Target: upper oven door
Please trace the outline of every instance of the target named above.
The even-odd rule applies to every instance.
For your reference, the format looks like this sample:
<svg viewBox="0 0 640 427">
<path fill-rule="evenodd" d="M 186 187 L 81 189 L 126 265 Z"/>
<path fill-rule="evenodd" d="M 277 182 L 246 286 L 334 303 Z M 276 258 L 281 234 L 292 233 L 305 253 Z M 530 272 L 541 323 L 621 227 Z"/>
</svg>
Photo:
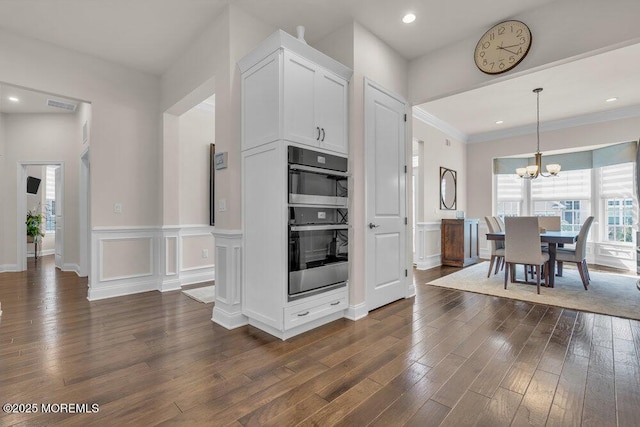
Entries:
<svg viewBox="0 0 640 427">
<path fill-rule="evenodd" d="M 289 164 L 289 204 L 296 204 L 319 205 L 346 207 L 348 203 L 348 181 L 346 173 L 334 171 L 308 166 L 293 164 Z"/>
</svg>

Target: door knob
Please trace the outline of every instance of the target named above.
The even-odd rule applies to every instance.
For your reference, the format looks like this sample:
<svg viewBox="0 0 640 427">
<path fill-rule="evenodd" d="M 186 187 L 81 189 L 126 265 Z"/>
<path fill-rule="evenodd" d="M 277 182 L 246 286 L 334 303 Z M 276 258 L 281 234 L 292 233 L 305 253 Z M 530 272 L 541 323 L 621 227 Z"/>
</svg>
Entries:
<svg viewBox="0 0 640 427">
<path fill-rule="evenodd" d="M 379 227 L 380 226 L 376 224 L 371 222 L 371 223 L 368 224 L 369 228 L 372 229 Z"/>
</svg>

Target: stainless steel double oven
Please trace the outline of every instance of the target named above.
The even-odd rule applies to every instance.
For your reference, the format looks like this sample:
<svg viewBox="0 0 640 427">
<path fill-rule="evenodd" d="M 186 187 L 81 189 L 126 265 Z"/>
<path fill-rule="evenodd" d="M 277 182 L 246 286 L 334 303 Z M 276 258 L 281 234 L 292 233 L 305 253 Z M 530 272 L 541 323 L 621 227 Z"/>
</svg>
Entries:
<svg viewBox="0 0 640 427">
<path fill-rule="evenodd" d="M 289 222 L 288 226 L 289 252 L 288 256 L 289 270 L 288 296 L 290 301 L 345 286 L 348 278 L 348 187 L 347 158 L 290 146 L 288 146 L 288 195 Z"/>
</svg>

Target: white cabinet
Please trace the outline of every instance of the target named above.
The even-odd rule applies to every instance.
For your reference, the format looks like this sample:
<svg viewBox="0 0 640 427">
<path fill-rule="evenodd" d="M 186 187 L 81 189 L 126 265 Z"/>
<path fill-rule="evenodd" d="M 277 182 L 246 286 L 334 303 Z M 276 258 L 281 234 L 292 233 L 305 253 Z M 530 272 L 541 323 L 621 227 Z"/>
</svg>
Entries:
<svg viewBox="0 0 640 427">
<path fill-rule="evenodd" d="M 242 269 L 242 311 L 251 325 L 284 339 L 342 317 L 348 307 L 348 287 L 344 287 L 297 299 L 290 300 L 288 293 L 288 176 L 287 145 L 309 146 L 320 152 L 348 154 L 347 89 L 351 72 L 348 68 L 282 31 L 277 31 L 238 63 L 241 72 L 242 168 L 242 208 L 243 246 Z"/>
<path fill-rule="evenodd" d="M 340 153 L 347 154 L 347 82 L 338 76 L 319 67 L 314 63 L 289 52 L 284 51 L 284 138 L 291 141 Z"/>
<path fill-rule="evenodd" d="M 240 61 L 242 100 L 242 149 L 247 150 L 277 140 L 284 140 L 329 152 L 348 154 L 348 81 L 352 73 L 348 68 L 282 31 L 278 31 L 254 51 Z"/>
<path fill-rule="evenodd" d="M 250 324 L 280 338 L 285 339 L 344 316 L 344 312 L 348 307 L 348 291 L 345 287 L 290 301 L 288 297 L 288 247 L 287 160 L 287 141 L 280 140 L 256 147 L 242 152 L 243 181 L 242 186 L 243 216 L 242 312 L 249 320 Z"/>
</svg>

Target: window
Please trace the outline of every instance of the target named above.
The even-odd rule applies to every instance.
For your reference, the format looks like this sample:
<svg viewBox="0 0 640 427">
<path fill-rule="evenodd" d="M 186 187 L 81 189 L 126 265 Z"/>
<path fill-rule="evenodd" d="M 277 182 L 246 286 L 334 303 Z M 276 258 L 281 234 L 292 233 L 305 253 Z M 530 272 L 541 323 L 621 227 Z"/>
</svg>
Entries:
<svg viewBox="0 0 640 427">
<path fill-rule="evenodd" d="M 46 233 L 55 233 L 56 223 L 56 210 L 55 189 L 56 185 L 55 180 L 55 171 L 57 167 L 53 166 L 46 166 L 46 181 L 45 204 L 45 215 Z"/>
<path fill-rule="evenodd" d="M 603 240 L 614 242 L 633 242 L 633 226 L 634 220 L 633 197 L 633 184 L 634 180 L 633 163 L 627 163 L 602 167 L 600 171 L 601 200 L 603 205 L 604 215 L 606 219 Z"/>
<path fill-rule="evenodd" d="M 524 180 L 520 178 L 515 174 L 502 174 L 496 175 L 497 179 L 497 215 L 504 218 L 506 216 L 520 216 L 523 209 L 524 191 Z"/>
<path fill-rule="evenodd" d="M 561 227 L 563 231 L 573 231 L 578 232 L 584 222 L 591 213 L 591 169 L 564 171 L 558 176 L 553 178 L 539 178 L 531 182 L 532 216 L 561 216 Z"/>
</svg>

